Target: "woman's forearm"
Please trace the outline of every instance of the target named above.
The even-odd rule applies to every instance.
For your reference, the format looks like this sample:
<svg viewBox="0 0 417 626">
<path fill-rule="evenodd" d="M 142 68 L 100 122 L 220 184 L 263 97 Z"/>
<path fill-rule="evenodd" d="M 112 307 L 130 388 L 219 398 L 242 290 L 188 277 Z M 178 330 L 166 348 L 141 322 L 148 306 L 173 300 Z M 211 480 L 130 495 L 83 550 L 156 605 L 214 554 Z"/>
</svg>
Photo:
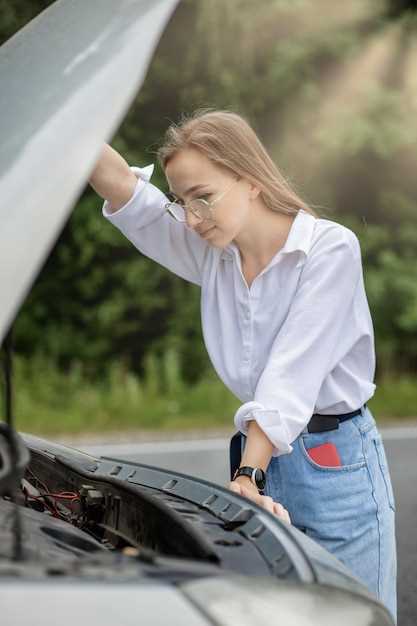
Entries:
<svg viewBox="0 0 417 626">
<path fill-rule="evenodd" d="M 264 433 L 255 420 L 251 420 L 248 424 L 247 438 L 240 466 L 247 465 L 254 467 L 258 467 L 266 471 L 272 456 L 273 445 Z M 240 476 L 233 480 L 229 484 L 229 488 L 233 491 L 252 500 L 259 505 L 289 524 L 291 524 L 291 519 L 288 512 L 280 503 L 276 502 L 269 496 L 261 495 L 256 487 L 248 476 Z"/>
<path fill-rule="evenodd" d="M 266 471 L 272 455 L 273 445 L 254 419 L 248 422 L 248 430 L 246 443 L 240 466 L 247 465 L 253 467 L 258 467 Z"/>
</svg>

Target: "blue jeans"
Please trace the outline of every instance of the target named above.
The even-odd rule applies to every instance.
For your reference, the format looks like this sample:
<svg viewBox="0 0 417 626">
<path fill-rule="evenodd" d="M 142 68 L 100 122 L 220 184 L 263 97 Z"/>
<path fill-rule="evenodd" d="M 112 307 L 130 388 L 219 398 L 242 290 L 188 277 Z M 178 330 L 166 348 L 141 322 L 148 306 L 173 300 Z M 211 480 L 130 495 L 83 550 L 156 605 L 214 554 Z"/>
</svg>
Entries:
<svg viewBox="0 0 417 626">
<path fill-rule="evenodd" d="M 384 446 L 374 418 L 368 407 L 362 407 L 361 414 L 340 423 L 338 429 L 317 433 L 310 433 L 305 429 L 292 444 L 292 453 L 272 458 L 267 469 L 265 494 L 279 502 L 288 510 L 293 525 L 305 533 L 333 554 L 388 608 L 396 623 L 397 617 L 397 597 L 396 590 L 397 564 L 395 526 L 395 501 Z M 339 467 L 320 465 L 308 455 L 307 450 L 325 443 L 334 443 L 342 463 Z M 247 439 L 242 436 L 242 452 Z"/>
</svg>

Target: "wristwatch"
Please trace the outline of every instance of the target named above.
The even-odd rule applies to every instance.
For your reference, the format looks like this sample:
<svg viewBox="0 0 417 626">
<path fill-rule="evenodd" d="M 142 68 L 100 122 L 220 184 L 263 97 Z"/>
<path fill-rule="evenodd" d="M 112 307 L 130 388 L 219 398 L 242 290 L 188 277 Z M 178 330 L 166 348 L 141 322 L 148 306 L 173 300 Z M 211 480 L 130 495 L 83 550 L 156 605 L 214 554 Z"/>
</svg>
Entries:
<svg viewBox="0 0 417 626">
<path fill-rule="evenodd" d="M 248 476 L 259 491 L 263 491 L 265 487 L 266 481 L 266 476 L 264 471 L 260 468 L 255 468 L 248 466 L 243 466 L 238 468 L 235 472 L 233 479 L 234 480 L 239 476 Z"/>
</svg>

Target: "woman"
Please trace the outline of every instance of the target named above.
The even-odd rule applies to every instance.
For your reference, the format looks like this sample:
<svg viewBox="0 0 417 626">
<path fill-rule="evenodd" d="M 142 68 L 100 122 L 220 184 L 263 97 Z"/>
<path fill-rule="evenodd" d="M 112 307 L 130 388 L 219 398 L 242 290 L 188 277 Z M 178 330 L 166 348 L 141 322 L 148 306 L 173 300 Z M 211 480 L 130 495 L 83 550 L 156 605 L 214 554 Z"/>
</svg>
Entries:
<svg viewBox="0 0 417 626">
<path fill-rule="evenodd" d="M 233 419 L 241 437 L 242 458 L 229 486 L 233 490 L 251 498 L 282 519 L 293 524 L 337 556 L 396 615 L 396 585 L 395 502 L 383 444 L 374 419 L 366 403 L 374 393 L 375 358 L 373 328 L 364 287 L 359 240 L 351 230 L 331 220 L 320 218 L 299 198 L 276 167 L 247 120 L 230 111 L 201 110 L 169 127 L 164 144 L 157 154 L 174 198 L 169 199 L 149 181 L 154 167 L 130 167 L 111 147 L 106 145 L 89 182 L 104 199 L 103 213 L 140 251 L 188 281 L 201 286 L 201 311 L 204 340 L 211 360 L 221 379 L 242 402 Z"/>
</svg>

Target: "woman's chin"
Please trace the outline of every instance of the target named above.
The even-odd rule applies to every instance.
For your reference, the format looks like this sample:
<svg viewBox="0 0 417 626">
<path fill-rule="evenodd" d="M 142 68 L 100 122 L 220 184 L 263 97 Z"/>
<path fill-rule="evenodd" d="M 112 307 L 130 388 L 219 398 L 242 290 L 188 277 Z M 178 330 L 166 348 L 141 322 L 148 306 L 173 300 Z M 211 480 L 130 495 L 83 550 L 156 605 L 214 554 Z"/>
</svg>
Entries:
<svg viewBox="0 0 417 626">
<path fill-rule="evenodd" d="M 224 243 L 222 240 L 221 234 L 219 232 L 217 228 L 212 232 L 209 235 L 206 239 L 209 244 L 214 247 L 218 248 L 222 248 L 224 247 Z"/>
<path fill-rule="evenodd" d="M 225 237 L 225 233 L 223 233 L 216 227 L 211 230 L 207 232 L 207 235 L 202 237 L 208 243 L 212 246 L 218 248 L 222 249 L 226 247 L 230 243 L 230 239 Z"/>
</svg>

